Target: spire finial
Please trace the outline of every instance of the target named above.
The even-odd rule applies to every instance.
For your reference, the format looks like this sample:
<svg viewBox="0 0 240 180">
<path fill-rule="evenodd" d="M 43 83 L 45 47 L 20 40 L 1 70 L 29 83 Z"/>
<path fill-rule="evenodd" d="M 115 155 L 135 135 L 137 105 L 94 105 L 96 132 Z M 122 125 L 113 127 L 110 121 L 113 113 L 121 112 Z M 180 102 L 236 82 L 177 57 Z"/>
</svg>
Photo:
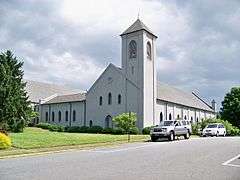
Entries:
<svg viewBox="0 0 240 180">
<path fill-rule="evenodd" d="M 140 9 L 139 7 L 137 19 L 139 19 L 140 15 Z"/>
</svg>

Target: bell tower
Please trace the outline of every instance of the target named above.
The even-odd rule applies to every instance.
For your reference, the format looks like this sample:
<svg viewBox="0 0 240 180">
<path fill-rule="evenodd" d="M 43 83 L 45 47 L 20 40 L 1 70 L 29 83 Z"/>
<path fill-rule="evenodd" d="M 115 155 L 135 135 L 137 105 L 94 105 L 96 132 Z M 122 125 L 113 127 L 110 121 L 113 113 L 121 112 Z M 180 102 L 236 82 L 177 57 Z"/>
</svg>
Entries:
<svg viewBox="0 0 240 180">
<path fill-rule="evenodd" d="M 137 124 L 140 129 L 145 128 L 143 127 L 154 125 L 156 100 L 156 74 L 155 59 L 156 53 L 155 44 L 157 36 L 152 33 L 146 25 L 144 25 L 140 19 L 137 19 L 128 29 L 121 34 L 122 42 L 122 70 L 126 77 L 126 112 L 131 111 L 137 113 Z"/>
</svg>

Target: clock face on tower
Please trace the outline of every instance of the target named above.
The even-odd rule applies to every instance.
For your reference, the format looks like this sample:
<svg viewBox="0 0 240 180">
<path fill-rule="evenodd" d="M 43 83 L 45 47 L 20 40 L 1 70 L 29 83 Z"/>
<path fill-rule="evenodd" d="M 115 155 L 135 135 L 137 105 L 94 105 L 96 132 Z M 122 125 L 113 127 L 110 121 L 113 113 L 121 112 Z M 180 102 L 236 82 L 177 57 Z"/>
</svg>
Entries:
<svg viewBox="0 0 240 180">
<path fill-rule="evenodd" d="M 135 41 L 133 39 L 129 44 L 129 58 L 136 58 L 137 54 L 137 45 Z"/>
</svg>

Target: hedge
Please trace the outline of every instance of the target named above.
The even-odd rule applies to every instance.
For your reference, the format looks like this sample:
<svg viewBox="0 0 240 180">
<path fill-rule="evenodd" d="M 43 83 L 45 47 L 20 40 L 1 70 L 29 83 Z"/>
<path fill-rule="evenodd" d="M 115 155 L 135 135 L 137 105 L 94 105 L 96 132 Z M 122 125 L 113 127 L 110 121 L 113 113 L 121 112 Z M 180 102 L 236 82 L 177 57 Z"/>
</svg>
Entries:
<svg viewBox="0 0 240 180">
<path fill-rule="evenodd" d="M 59 125 L 46 123 L 40 123 L 36 125 L 36 127 L 44 129 L 47 129 L 51 131 L 63 132 L 76 133 L 95 133 L 112 134 L 118 134 L 118 135 L 122 134 L 126 134 L 126 132 L 121 128 L 103 128 L 100 126 L 94 126 L 90 127 L 84 126 L 68 126 L 64 128 L 64 127 Z M 139 134 L 139 130 L 137 127 L 133 127 L 135 128 L 130 129 L 130 134 Z"/>
<path fill-rule="evenodd" d="M 64 127 L 59 125 L 46 123 L 40 123 L 35 126 L 43 129 L 47 129 L 51 131 L 64 132 Z"/>
</svg>

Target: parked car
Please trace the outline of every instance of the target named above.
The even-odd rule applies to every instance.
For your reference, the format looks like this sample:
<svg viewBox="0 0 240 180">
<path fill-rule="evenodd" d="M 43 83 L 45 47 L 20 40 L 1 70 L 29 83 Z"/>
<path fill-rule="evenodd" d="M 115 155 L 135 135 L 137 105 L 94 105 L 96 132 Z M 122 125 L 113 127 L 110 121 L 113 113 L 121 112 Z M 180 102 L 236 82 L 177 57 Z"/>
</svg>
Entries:
<svg viewBox="0 0 240 180">
<path fill-rule="evenodd" d="M 219 135 L 225 136 L 226 134 L 226 130 L 223 124 L 219 123 L 212 123 L 214 124 L 209 124 L 204 128 L 202 132 L 202 136 L 221 136 Z"/>
<path fill-rule="evenodd" d="M 189 130 L 190 136 L 192 133 L 192 129 L 191 122 L 187 120 L 180 120 L 180 122 L 181 122 L 183 126 L 187 127 L 187 129 Z"/>
<path fill-rule="evenodd" d="M 174 140 L 176 136 L 184 136 L 185 139 L 189 139 L 189 138 L 191 134 L 191 125 L 183 123 L 185 122 L 179 121 L 164 121 L 164 122 L 160 124 L 161 125 L 155 127 L 151 129 L 150 133 L 151 139 L 153 142 L 159 139 L 160 138 L 168 138 L 169 141 L 173 141 Z M 186 125 L 183 125 L 184 124 Z"/>
</svg>

